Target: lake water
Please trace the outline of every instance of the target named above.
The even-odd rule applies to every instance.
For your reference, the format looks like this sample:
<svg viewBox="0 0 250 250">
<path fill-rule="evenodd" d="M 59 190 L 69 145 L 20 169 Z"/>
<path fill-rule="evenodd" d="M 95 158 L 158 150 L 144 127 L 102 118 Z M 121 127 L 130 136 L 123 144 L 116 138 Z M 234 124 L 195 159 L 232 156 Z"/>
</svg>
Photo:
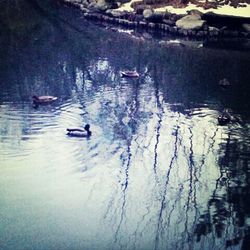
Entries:
<svg viewBox="0 0 250 250">
<path fill-rule="evenodd" d="M 249 51 L 227 50 L 206 47 L 198 49 L 194 46 L 167 46 L 165 42 L 142 31 L 130 34 L 125 30 L 115 31 L 109 28 L 84 21 L 77 11 L 64 9 L 56 10 L 51 16 L 29 4 L 25 11 L 12 16 L 12 21 L 4 19 L 0 35 L 0 229 L 0 249 L 47 249 L 143 249 L 247 249 L 250 235 L 250 152 L 250 123 L 249 94 L 250 90 Z M 86 123 L 90 123 L 92 135 L 89 139 L 66 137 L 66 127 L 83 127 Z M 59 99 L 52 105 L 33 107 L 31 97 L 35 95 L 56 95 Z M 217 117 L 226 108 L 238 119 L 225 126 L 218 126 Z M 123 79 L 119 72 L 126 69 L 136 69 L 140 74 L 139 79 Z M 222 78 L 228 79 L 232 86 L 223 89 L 218 84 Z"/>
</svg>

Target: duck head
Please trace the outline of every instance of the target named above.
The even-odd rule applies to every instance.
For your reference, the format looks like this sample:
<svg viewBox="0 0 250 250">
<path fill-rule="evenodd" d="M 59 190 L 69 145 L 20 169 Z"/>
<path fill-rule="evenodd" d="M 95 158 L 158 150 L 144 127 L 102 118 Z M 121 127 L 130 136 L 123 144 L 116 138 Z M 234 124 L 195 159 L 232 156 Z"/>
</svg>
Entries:
<svg viewBox="0 0 250 250">
<path fill-rule="evenodd" d="M 89 131 L 90 127 L 89 123 L 88 125 L 87 123 L 84 128 L 86 131 Z"/>
<path fill-rule="evenodd" d="M 32 99 L 36 101 L 37 100 L 39 100 L 38 96 L 34 95 L 33 94 Z"/>
<path fill-rule="evenodd" d="M 90 126 L 89 124 L 86 124 L 84 128 L 87 132 L 87 133 L 89 137 L 91 135 Z"/>
</svg>

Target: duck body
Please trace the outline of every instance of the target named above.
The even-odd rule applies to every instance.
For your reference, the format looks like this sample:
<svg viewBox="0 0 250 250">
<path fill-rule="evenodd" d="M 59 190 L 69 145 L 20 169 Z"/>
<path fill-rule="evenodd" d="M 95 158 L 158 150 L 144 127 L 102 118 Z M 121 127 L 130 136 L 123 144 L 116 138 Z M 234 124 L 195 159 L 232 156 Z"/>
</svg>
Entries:
<svg viewBox="0 0 250 250">
<path fill-rule="evenodd" d="M 124 77 L 135 78 L 139 77 L 139 73 L 136 71 L 121 71 L 121 76 Z"/>
<path fill-rule="evenodd" d="M 220 86 L 225 88 L 231 86 L 230 82 L 225 78 L 221 80 L 220 79 L 219 84 Z"/>
<path fill-rule="evenodd" d="M 36 104 L 49 104 L 57 100 L 57 97 L 53 96 L 37 96 L 35 95 L 31 98 L 33 99 L 33 103 Z"/>
<path fill-rule="evenodd" d="M 67 128 L 67 135 L 73 137 L 90 137 L 92 133 L 89 129 L 90 129 L 90 125 L 88 123 L 83 129 L 81 128 Z"/>
</svg>

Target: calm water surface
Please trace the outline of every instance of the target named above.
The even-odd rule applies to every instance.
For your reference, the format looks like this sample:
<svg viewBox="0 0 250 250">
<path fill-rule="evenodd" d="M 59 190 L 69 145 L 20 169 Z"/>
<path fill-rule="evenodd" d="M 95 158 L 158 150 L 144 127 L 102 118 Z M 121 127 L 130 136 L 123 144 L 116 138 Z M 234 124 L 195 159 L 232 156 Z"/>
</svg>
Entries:
<svg viewBox="0 0 250 250">
<path fill-rule="evenodd" d="M 20 28 L 20 22 L 14 22 L 10 28 L 1 30 L 0 43 L 0 243 L 0 249 L 144 249 L 247 249 L 250 232 L 250 167 L 249 104 L 250 54 L 246 51 L 230 51 L 207 48 L 179 47 L 170 48 L 158 39 L 153 39 L 143 32 L 131 35 L 96 26 L 82 20 L 79 14 L 71 11 L 59 10 L 58 15 L 47 16 L 41 11 L 29 6 L 29 25 Z M 71 126 L 80 127 L 90 123 L 93 135 L 90 139 L 66 137 L 65 129 Z M 40 95 L 54 95 L 59 98 L 54 104 L 32 108 L 31 97 L 34 93 Z M 226 107 L 238 121 L 225 126 L 218 126 L 217 117 Z M 120 77 L 120 70 L 137 68 L 141 75 L 139 79 L 124 79 Z M 219 79 L 227 78 L 233 85 L 227 89 L 221 89 L 218 85 Z M 19 18 L 26 19 L 22 13 Z"/>
</svg>

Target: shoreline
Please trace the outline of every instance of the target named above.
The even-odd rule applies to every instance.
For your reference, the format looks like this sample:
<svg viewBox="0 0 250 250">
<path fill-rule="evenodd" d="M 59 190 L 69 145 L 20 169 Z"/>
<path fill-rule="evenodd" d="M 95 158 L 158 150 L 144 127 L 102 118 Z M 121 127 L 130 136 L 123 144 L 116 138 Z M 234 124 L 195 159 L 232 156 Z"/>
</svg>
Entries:
<svg viewBox="0 0 250 250">
<path fill-rule="evenodd" d="M 179 14 L 167 12 L 163 12 L 155 11 L 147 7 L 133 11 L 120 10 L 119 8 L 106 8 L 106 9 L 93 6 L 89 7 L 85 7 L 83 4 L 76 0 L 71 1 L 69 0 L 60 0 L 61 3 L 67 6 L 73 7 L 81 10 L 84 18 L 91 20 L 100 21 L 122 26 L 133 29 L 134 28 L 139 28 L 153 30 L 163 32 L 167 34 L 171 34 L 176 36 L 192 38 L 192 39 L 213 38 L 213 39 L 234 38 L 245 39 L 250 40 L 250 18 L 215 14 L 211 12 L 203 13 L 197 10 L 192 10 L 185 14 Z"/>
</svg>

